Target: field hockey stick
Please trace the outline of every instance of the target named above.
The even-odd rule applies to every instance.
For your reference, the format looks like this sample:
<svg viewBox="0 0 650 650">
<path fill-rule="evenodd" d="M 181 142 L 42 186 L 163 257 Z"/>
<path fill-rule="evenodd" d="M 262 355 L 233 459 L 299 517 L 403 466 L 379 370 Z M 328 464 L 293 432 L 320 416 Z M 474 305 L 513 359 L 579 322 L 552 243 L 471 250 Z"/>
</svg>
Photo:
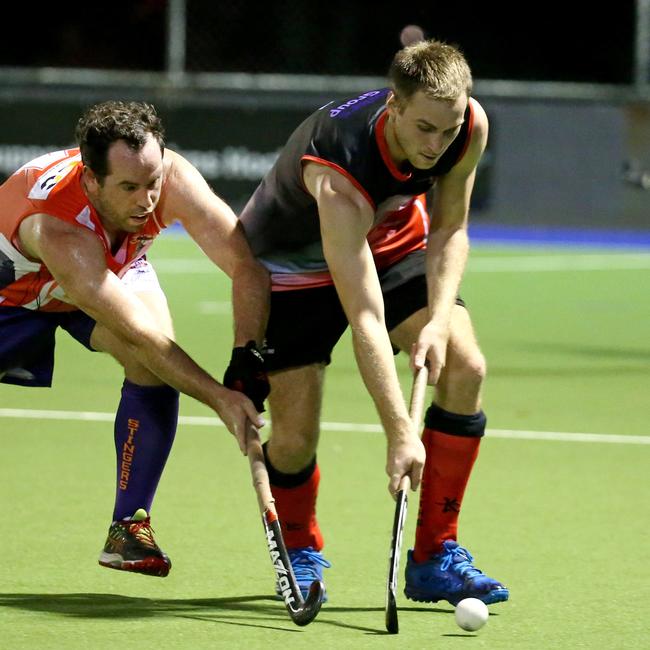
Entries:
<svg viewBox="0 0 650 650">
<path fill-rule="evenodd" d="M 284 603 L 293 622 L 300 626 L 305 626 L 314 620 L 321 608 L 324 595 L 324 585 L 319 579 L 312 582 L 306 599 L 303 598 L 295 577 L 281 531 L 280 523 L 275 506 L 265 462 L 264 454 L 257 429 L 249 421 L 246 431 L 246 446 L 254 487 L 256 492 L 270 556 Z"/>
<path fill-rule="evenodd" d="M 398 573 L 403 534 L 407 512 L 408 493 L 411 484 L 409 476 L 404 476 L 401 480 L 396 497 L 396 501 L 389 558 L 389 567 L 386 592 L 385 625 L 388 632 L 395 635 L 399 632 L 399 627 L 396 600 Z M 414 426 L 419 427 L 421 421 L 428 377 L 428 369 L 426 366 L 419 369 L 414 377 L 409 412 Z"/>
</svg>

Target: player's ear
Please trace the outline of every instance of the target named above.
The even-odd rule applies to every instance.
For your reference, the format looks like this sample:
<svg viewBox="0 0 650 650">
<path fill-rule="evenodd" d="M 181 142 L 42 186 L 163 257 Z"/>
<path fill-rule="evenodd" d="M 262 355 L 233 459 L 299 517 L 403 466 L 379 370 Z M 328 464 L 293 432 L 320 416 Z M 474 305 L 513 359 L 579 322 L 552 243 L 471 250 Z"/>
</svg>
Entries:
<svg viewBox="0 0 650 650">
<path fill-rule="evenodd" d="M 400 102 L 397 96 L 394 91 L 391 91 L 386 101 L 386 105 L 387 109 L 389 115 L 393 115 L 400 112 Z"/>
<path fill-rule="evenodd" d="M 83 171 L 83 177 L 89 190 L 94 190 L 101 185 L 101 178 L 88 166 L 84 164 Z"/>
</svg>

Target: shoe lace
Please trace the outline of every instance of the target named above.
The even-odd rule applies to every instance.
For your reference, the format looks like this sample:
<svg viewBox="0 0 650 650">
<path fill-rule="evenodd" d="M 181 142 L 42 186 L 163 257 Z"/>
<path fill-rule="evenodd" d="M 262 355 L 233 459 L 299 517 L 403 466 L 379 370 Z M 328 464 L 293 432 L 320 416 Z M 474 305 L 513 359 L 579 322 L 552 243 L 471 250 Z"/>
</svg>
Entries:
<svg viewBox="0 0 650 650">
<path fill-rule="evenodd" d="M 321 553 L 309 547 L 307 548 L 289 551 L 289 554 L 294 574 L 297 580 L 319 579 L 320 577 L 316 568 L 316 564 L 326 568 L 331 568 L 331 563 L 324 559 Z"/>
<path fill-rule="evenodd" d="M 142 544 L 150 548 L 157 548 L 153 535 L 153 530 L 149 522 L 145 520 L 146 521 L 131 522 L 129 526 L 129 532 Z"/>
<path fill-rule="evenodd" d="M 458 546 L 452 549 L 448 549 L 446 554 L 442 561 L 440 566 L 443 571 L 447 571 L 451 567 L 460 576 L 465 579 L 471 579 L 483 573 L 471 564 L 473 558 L 467 549 Z"/>
</svg>

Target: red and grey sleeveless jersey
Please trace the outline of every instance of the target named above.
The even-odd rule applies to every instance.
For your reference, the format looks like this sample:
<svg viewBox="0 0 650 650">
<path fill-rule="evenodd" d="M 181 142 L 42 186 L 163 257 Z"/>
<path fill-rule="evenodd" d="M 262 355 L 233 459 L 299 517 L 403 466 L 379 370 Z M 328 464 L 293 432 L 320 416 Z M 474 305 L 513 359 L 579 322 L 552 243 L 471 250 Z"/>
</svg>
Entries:
<svg viewBox="0 0 650 650">
<path fill-rule="evenodd" d="M 470 139 L 473 117 L 470 100 L 459 134 L 434 166 L 426 170 L 411 168 L 405 172 L 398 169 L 390 157 L 384 131 L 387 116 L 385 104 L 390 89 L 367 91 L 356 97 L 327 104 L 311 115 L 293 132 L 272 168 L 262 181 L 242 211 L 240 218 L 254 253 L 271 272 L 274 291 L 327 285 L 333 283 L 323 254 L 317 205 L 302 183 L 302 166 L 308 160 L 329 166 L 347 177 L 365 198 L 375 211 L 374 225 L 367 237 L 378 269 L 391 265 L 409 253 L 425 247 L 429 224 L 425 195 L 436 183 L 437 178 L 445 174 L 462 158 Z"/>
<path fill-rule="evenodd" d="M 34 214 L 47 214 L 94 233 L 103 246 L 107 267 L 119 277 L 137 259 L 143 256 L 155 237 L 164 227 L 155 212 L 140 232 L 126 235 L 118 251 L 112 254 L 109 239 L 95 210 L 82 190 L 80 179 L 82 164 L 79 149 L 70 149 L 46 154 L 25 164 L 0 186 L 0 306 L 15 306 L 44 311 L 70 311 L 77 308 L 67 302 L 64 293 L 44 264 L 30 260 L 22 253 L 18 239 L 18 229 L 23 219 Z M 83 267 L 75 270 L 83 275 Z"/>
</svg>

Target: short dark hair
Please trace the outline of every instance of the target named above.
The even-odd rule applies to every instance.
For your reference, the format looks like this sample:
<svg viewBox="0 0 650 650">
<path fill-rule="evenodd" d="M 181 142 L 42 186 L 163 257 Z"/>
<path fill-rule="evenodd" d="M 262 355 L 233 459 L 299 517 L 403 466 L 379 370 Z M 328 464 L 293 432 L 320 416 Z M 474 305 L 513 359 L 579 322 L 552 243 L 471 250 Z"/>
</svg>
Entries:
<svg viewBox="0 0 650 650">
<path fill-rule="evenodd" d="M 150 135 L 158 142 L 162 152 L 165 146 L 162 122 L 153 105 L 142 102 L 108 101 L 90 106 L 77 122 L 75 133 L 76 140 L 80 148 L 83 163 L 93 171 L 100 179 L 106 177 L 110 172 L 108 165 L 108 150 L 111 144 L 119 140 L 124 140 L 133 150 L 138 151 L 143 147 Z"/>
<path fill-rule="evenodd" d="M 416 42 L 397 52 L 389 69 L 389 76 L 396 97 L 407 101 L 417 92 L 421 90 L 428 96 L 434 99 L 453 101 L 462 94 L 470 95 L 472 88 L 472 75 L 468 64 L 459 47 L 432 39 Z"/>
</svg>

